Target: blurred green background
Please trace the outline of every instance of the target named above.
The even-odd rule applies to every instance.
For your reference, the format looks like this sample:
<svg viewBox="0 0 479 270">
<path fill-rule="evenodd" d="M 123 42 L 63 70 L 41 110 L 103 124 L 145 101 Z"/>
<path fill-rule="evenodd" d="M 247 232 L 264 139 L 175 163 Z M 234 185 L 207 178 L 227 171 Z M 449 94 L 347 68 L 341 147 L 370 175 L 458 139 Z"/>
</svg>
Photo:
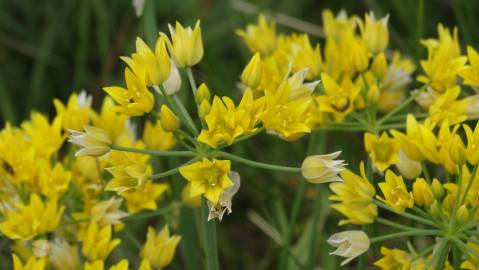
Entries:
<svg viewBox="0 0 479 270">
<path fill-rule="evenodd" d="M 233 31 L 257 20 L 255 14 L 238 10 L 238 1 L 216 0 L 146 0 L 145 16 L 137 19 L 131 0 L 0 0 L 0 126 L 8 121 L 17 124 L 28 117 L 32 109 L 54 115 L 52 99 L 56 97 L 66 101 L 71 92 L 83 89 L 94 96 L 94 105 L 98 107 L 104 95 L 102 86 L 117 84 L 123 85 L 123 65 L 118 56 L 132 53 L 136 35 L 150 42 L 145 33 L 158 30 L 167 32 L 167 24 L 178 20 L 184 25 L 193 25 L 197 18 L 201 19 L 205 52 L 202 62 L 194 68 L 197 82 L 206 82 L 215 94 L 237 96 L 236 84 L 238 76 L 251 55 Z M 247 2 L 273 15 L 280 13 L 317 25 L 321 25 L 321 11 L 328 7 L 336 13 L 342 8 L 350 14 L 362 15 L 372 9 L 378 17 L 390 13 L 391 48 L 396 48 L 416 59 L 425 55 L 425 50 L 418 42 L 421 37 L 436 36 L 436 23 L 441 22 L 450 27 L 457 24 L 463 49 L 467 44 L 477 45 L 479 31 L 474 30 L 479 26 L 479 1 L 453 0 L 430 1 L 424 0 L 396 0 L 386 1 L 372 0 L 328 1 L 306 0 L 264 0 Z M 247 219 L 247 212 L 252 208 L 282 232 L 286 223 L 297 183 L 304 180 L 256 170 L 247 170 L 243 167 L 237 166 L 244 180 L 240 194 L 235 200 L 233 215 L 226 217 L 219 229 L 220 260 L 225 269 L 270 269 L 279 252 L 278 246 Z M 233 149 L 236 153 L 282 164 L 299 165 L 303 157 L 307 138 L 279 148 L 279 139 L 260 135 L 254 142 Z M 295 252 L 299 253 L 306 248 L 310 220 L 306 219 L 312 210 L 312 197 L 318 192 L 327 199 L 327 187 L 319 191 L 309 187 L 307 200 L 303 203 L 297 228 L 294 228 Z M 351 140 L 349 134 L 331 134 L 323 143 L 327 144 L 327 151 L 342 149 L 360 149 L 361 134 L 354 135 L 358 140 Z M 332 218 L 320 225 L 325 237 L 336 231 L 338 215 L 332 212 Z M 334 257 L 321 252 L 325 256 L 319 260 L 325 269 L 336 269 L 338 263 Z M 351 164 L 356 164 L 363 157 L 353 152 L 342 156 Z M 279 32 L 290 32 L 294 30 L 284 25 L 278 25 Z M 322 238 L 320 243 L 322 251 L 331 251 Z M 181 258 L 173 265 L 172 269 L 182 268 Z M 132 256 L 137 251 L 126 251 L 122 248 L 118 253 L 126 253 Z M 320 209 L 328 216 L 328 210 L 325 203 Z M 136 236 L 140 239 L 144 238 L 143 231 Z M 317 37 L 312 37 L 313 42 L 322 40 Z"/>
</svg>

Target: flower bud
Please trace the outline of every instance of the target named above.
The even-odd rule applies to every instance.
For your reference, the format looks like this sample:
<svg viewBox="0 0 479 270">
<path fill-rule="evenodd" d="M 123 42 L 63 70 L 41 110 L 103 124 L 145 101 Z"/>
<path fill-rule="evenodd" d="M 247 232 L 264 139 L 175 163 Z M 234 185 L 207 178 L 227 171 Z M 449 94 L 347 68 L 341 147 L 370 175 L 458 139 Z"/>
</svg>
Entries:
<svg viewBox="0 0 479 270">
<path fill-rule="evenodd" d="M 209 101 L 205 99 L 204 99 L 201 103 L 198 109 L 200 119 L 204 119 L 205 116 L 208 115 L 211 109 L 211 105 Z"/>
<path fill-rule="evenodd" d="M 377 21 L 372 11 L 370 14 L 366 14 L 365 19 L 365 25 L 362 31 L 362 36 L 365 43 L 368 49 L 372 54 L 376 54 L 384 50 L 387 46 L 389 42 L 389 34 L 387 26 L 388 24 L 388 20 L 389 16 L 388 15 L 381 19 Z"/>
<path fill-rule="evenodd" d="M 203 57 L 204 52 L 203 48 L 202 35 L 200 25 L 200 21 L 198 20 L 195 25 L 194 30 L 189 26 L 185 28 L 181 24 L 177 22 L 174 29 L 172 25 L 168 25 L 169 27 L 171 37 L 171 41 L 167 39 L 167 45 L 170 52 L 176 64 L 180 67 L 190 67 L 195 65 L 200 62 Z M 160 35 L 164 36 L 164 33 L 160 33 Z"/>
<path fill-rule="evenodd" d="M 426 181 L 422 178 L 417 178 L 413 185 L 413 189 L 414 203 L 421 206 L 430 206 L 433 202 L 434 198 L 433 193 L 430 187 Z"/>
<path fill-rule="evenodd" d="M 259 53 L 256 53 L 251 59 L 250 61 L 244 69 L 242 73 L 241 78 L 242 83 L 248 87 L 253 89 L 257 88 L 261 81 L 262 77 L 261 57 Z"/>
<path fill-rule="evenodd" d="M 379 100 L 380 96 L 380 91 L 377 85 L 378 84 L 374 84 L 370 86 L 367 95 L 367 100 L 369 104 L 377 104 Z"/>
<path fill-rule="evenodd" d="M 369 249 L 370 243 L 369 237 L 362 231 L 355 231 L 351 230 L 349 231 L 345 231 L 331 235 L 327 242 L 334 247 L 338 247 L 335 251 L 330 253 L 330 254 L 339 256 L 347 258 L 341 262 L 341 266 L 345 265 L 355 258 L 367 251 Z"/>
<path fill-rule="evenodd" d="M 167 95 L 172 95 L 180 90 L 182 82 L 181 79 L 178 69 L 173 61 L 171 59 L 171 70 L 169 76 L 165 82 L 164 80 L 163 86 Z"/>
<path fill-rule="evenodd" d="M 168 106 L 162 104 L 159 115 L 160 116 L 161 126 L 166 132 L 172 132 L 177 130 L 180 126 L 180 122 L 178 118 L 171 110 Z"/>
<path fill-rule="evenodd" d="M 467 160 L 467 156 L 465 147 L 463 142 L 461 138 L 457 135 L 455 135 L 453 140 L 450 145 L 449 150 L 449 154 L 452 161 L 458 165 L 463 165 Z"/>
<path fill-rule="evenodd" d="M 421 163 L 417 161 L 411 159 L 401 150 L 400 149 L 398 156 L 398 161 L 395 165 L 399 171 L 405 178 L 409 179 L 413 179 L 419 176 L 422 172 Z"/>
<path fill-rule="evenodd" d="M 457 222 L 460 225 L 466 223 L 469 219 L 470 218 L 469 211 L 465 205 L 461 205 L 458 209 L 456 214 Z"/>
<path fill-rule="evenodd" d="M 167 80 L 171 75 L 171 67 L 170 58 L 166 48 L 166 38 L 161 36 L 157 39 L 155 47 L 155 53 L 157 61 L 157 73 L 158 71 L 156 84 L 158 84 Z"/>
<path fill-rule="evenodd" d="M 434 178 L 431 185 L 433 194 L 434 194 L 434 197 L 439 200 L 440 199 L 444 196 L 445 192 L 444 188 L 438 179 Z"/>
<path fill-rule="evenodd" d="M 201 104 L 203 100 L 207 100 L 209 103 L 211 100 L 211 95 L 208 86 L 204 83 L 202 83 L 198 88 L 195 94 L 195 100 L 197 104 Z"/>
<path fill-rule="evenodd" d="M 201 205 L 201 195 L 193 196 L 189 195 L 191 194 L 191 184 L 186 184 L 188 185 L 185 185 L 181 193 L 182 199 L 183 202 L 188 206 L 192 208 L 199 208 Z"/>
<path fill-rule="evenodd" d="M 310 183 L 321 183 L 339 181 L 343 181 L 338 175 L 344 168 L 345 164 L 343 160 L 334 160 L 339 156 L 341 152 L 339 151 L 330 154 L 309 156 L 303 161 L 301 169 L 303 177 Z"/>
<path fill-rule="evenodd" d="M 436 200 L 434 200 L 434 201 L 430 207 L 429 211 L 432 217 L 439 218 L 442 214 L 442 210 L 440 206 L 438 201 Z"/>
</svg>

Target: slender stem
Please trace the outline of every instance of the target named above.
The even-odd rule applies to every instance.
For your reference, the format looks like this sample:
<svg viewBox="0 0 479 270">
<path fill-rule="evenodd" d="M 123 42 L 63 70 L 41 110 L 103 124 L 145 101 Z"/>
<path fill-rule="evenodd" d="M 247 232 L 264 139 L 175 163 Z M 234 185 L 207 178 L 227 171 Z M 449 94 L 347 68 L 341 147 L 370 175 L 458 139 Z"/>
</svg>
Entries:
<svg viewBox="0 0 479 270">
<path fill-rule="evenodd" d="M 128 152 L 146 154 L 156 156 L 160 156 L 181 157 L 192 157 L 196 156 L 196 153 L 192 151 L 164 151 L 145 149 L 136 148 L 120 146 L 116 145 L 111 145 L 111 149 L 114 150 Z"/>
<path fill-rule="evenodd" d="M 178 173 L 179 171 L 179 167 L 175 168 L 174 168 L 161 173 L 154 174 L 149 177 L 149 179 L 158 179 L 167 177 Z"/>
<path fill-rule="evenodd" d="M 439 226 L 433 222 L 431 221 L 415 215 L 405 212 L 400 213 L 395 211 L 391 208 L 385 204 L 377 200 L 374 200 L 375 203 L 380 207 L 387 210 L 397 214 L 408 218 L 413 219 L 424 224 L 430 225 L 435 227 L 439 228 Z"/>
<path fill-rule="evenodd" d="M 425 178 L 429 185 L 431 183 L 431 179 L 426 165 L 424 160 L 423 162 L 421 162 L 422 171 Z"/>
<path fill-rule="evenodd" d="M 223 158 L 230 159 L 237 162 L 254 167 L 260 168 L 277 171 L 296 173 L 300 173 L 301 172 L 301 168 L 276 165 L 265 163 L 254 161 L 225 152 L 221 151 L 220 151 L 216 153 L 218 157 Z"/>
<path fill-rule="evenodd" d="M 208 221 L 209 209 L 205 198 L 202 196 L 202 202 L 201 206 L 202 218 L 203 229 L 204 239 L 204 245 L 206 260 L 206 265 L 208 270 L 219 270 L 218 254 L 216 238 L 216 234 L 215 219 Z"/>
<path fill-rule="evenodd" d="M 391 227 L 406 231 L 416 230 L 416 228 L 412 227 L 411 227 L 404 225 L 391 221 L 385 219 L 377 216 L 376 221 L 380 223 L 388 226 Z"/>
<path fill-rule="evenodd" d="M 190 85 L 193 94 L 193 98 L 195 96 L 197 89 L 197 88 L 194 77 L 192 71 L 191 67 L 187 67 L 186 70 L 187 75 Z"/>
<path fill-rule="evenodd" d="M 142 246 L 142 245 L 139 241 L 133 234 L 127 226 L 125 226 L 124 231 L 124 232 L 126 236 L 133 244 L 138 250 L 141 250 Z"/>
<path fill-rule="evenodd" d="M 242 136 L 238 138 L 233 141 L 233 144 L 239 143 L 240 142 L 251 138 L 264 131 L 265 131 L 265 128 L 263 127 L 259 127 L 254 131 L 246 135 Z M 222 142 L 218 147 L 218 149 L 222 149 L 228 146 L 226 143 Z"/>
<path fill-rule="evenodd" d="M 461 251 L 458 245 L 454 245 L 452 246 L 453 264 L 453 269 L 460 269 L 460 265 L 462 261 L 461 255 Z"/>
<path fill-rule="evenodd" d="M 467 184 L 466 188 L 462 197 L 460 201 L 459 205 L 463 205 L 465 201 L 466 200 L 471 187 L 474 180 L 475 176 L 476 175 L 478 166 L 475 166 L 469 178 L 469 180 Z"/>
<path fill-rule="evenodd" d="M 286 230 L 285 236 L 283 238 L 283 248 L 281 254 L 279 269 L 282 270 L 287 269 L 288 261 L 288 251 L 290 247 L 290 243 L 293 230 L 294 226 L 296 222 L 301 204 L 303 200 L 307 182 L 303 180 L 300 183 L 299 187 L 297 191 L 291 212 L 289 224 Z"/>
<path fill-rule="evenodd" d="M 188 127 L 193 134 L 197 135 L 199 134 L 198 130 L 193 121 L 190 115 L 184 106 L 182 102 L 178 96 L 177 95 L 173 95 L 173 100 L 177 106 L 180 113 L 181 114 L 182 114 L 185 120 Z"/>
<path fill-rule="evenodd" d="M 414 93 L 407 99 L 393 110 L 392 111 L 388 113 L 379 120 L 378 119 L 377 125 L 380 126 L 389 118 L 391 117 L 403 109 L 408 105 L 425 89 L 426 89 L 426 86 L 423 86 Z"/>
<path fill-rule="evenodd" d="M 457 219 L 457 214 L 456 216 L 457 211 L 460 206 L 459 204 L 460 200 L 459 200 L 461 192 L 462 186 L 462 165 L 457 165 L 458 173 L 456 177 L 457 188 L 455 204 L 452 210 L 452 215 L 451 226 L 453 229 L 456 225 Z"/>
<path fill-rule="evenodd" d="M 413 231 L 407 231 L 390 234 L 372 238 L 370 239 L 371 243 L 375 243 L 383 241 L 400 237 L 409 236 L 423 236 L 434 235 L 438 235 L 442 232 L 438 230 L 415 230 Z"/>
</svg>

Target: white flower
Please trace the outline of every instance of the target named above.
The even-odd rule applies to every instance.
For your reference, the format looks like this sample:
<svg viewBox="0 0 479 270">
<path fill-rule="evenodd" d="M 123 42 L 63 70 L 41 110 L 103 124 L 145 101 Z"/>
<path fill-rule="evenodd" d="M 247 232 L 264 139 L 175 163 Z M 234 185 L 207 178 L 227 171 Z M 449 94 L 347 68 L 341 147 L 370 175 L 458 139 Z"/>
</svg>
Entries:
<svg viewBox="0 0 479 270">
<path fill-rule="evenodd" d="M 66 240 L 62 239 L 56 239 L 55 241 L 50 243 L 50 252 L 48 260 L 51 264 L 55 270 L 73 269 L 80 269 L 80 262 L 79 253 L 77 247 L 69 244 Z"/>
<path fill-rule="evenodd" d="M 125 212 L 120 210 L 119 209 L 122 203 L 122 199 L 111 198 L 108 200 L 104 200 L 97 203 L 92 207 L 91 212 L 92 221 L 97 222 L 103 225 L 108 225 L 106 224 L 112 225 L 121 224 L 120 219 L 121 219 L 129 215 Z"/>
<path fill-rule="evenodd" d="M 173 60 L 172 59 L 170 60 L 171 64 L 171 69 L 170 74 L 168 78 L 163 84 L 163 86 L 165 90 L 167 95 L 171 95 L 179 91 L 180 90 L 182 81 L 177 67 Z"/>
<path fill-rule="evenodd" d="M 85 132 L 82 132 L 74 130 L 69 129 L 70 135 L 68 142 L 75 144 L 83 148 L 76 152 L 75 156 L 81 156 L 85 155 L 90 156 L 95 156 L 97 157 L 102 156 L 110 152 L 112 142 L 107 133 L 101 129 L 88 125 L 84 127 Z"/>
<path fill-rule="evenodd" d="M 334 160 L 339 156 L 342 151 L 338 151 L 330 154 L 309 156 L 303 161 L 302 166 L 302 173 L 306 180 L 312 183 L 321 183 L 339 181 L 343 181 L 337 174 L 343 170 L 345 165 L 344 160 Z"/>
<path fill-rule="evenodd" d="M 232 211 L 232 197 L 236 194 L 240 187 L 240 175 L 236 172 L 232 171 L 229 173 L 229 177 L 234 185 L 223 191 L 223 192 L 220 196 L 218 203 L 216 204 L 211 203 L 209 200 L 207 202 L 209 210 L 208 221 L 213 220 L 211 219 L 218 218 L 220 222 L 226 212 L 229 215 Z"/>
<path fill-rule="evenodd" d="M 137 17 L 141 17 L 143 13 L 145 4 L 145 0 L 133 0 L 132 3 L 133 6 L 135 10 L 135 13 Z"/>
<path fill-rule="evenodd" d="M 348 263 L 352 260 L 365 252 L 369 249 L 370 243 L 369 237 L 362 231 L 357 231 L 351 230 L 341 232 L 331 235 L 327 242 L 332 246 L 337 248 L 335 251 L 330 253 L 330 255 L 335 255 L 347 258 L 341 264 L 341 267 Z"/>
<path fill-rule="evenodd" d="M 414 179 L 419 176 L 422 171 L 421 163 L 417 161 L 411 159 L 401 150 L 400 149 L 398 156 L 398 161 L 395 165 L 398 169 L 401 175 L 408 179 Z"/>
<path fill-rule="evenodd" d="M 82 91 L 78 94 L 78 103 L 80 108 L 90 108 L 92 104 L 92 96 L 87 94 L 88 93 L 84 90 L 80 90 Z"/>
</svg>

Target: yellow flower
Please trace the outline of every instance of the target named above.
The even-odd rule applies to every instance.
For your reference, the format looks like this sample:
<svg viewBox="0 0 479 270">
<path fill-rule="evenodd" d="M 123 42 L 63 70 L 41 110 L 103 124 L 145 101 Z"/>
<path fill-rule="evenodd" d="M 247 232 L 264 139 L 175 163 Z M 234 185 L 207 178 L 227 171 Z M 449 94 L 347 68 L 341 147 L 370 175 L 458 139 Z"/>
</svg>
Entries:
<svg viewBox="0 0 479 270">
<path fill-rule="evenodd" d="M 467 104 L 464 100 L 457 100 L 460 94 L 461 90 L 459 86 L 455 86 L 448 89 L 442 94 L 437 97 L 429 107 L 429 115 L 432 122 L 437 124 L 441 124 L 444 120 L 448 120 L 449 125 L 453 125 L 464 121 L 468 118 L 465 112 Z"/>
<path fill-rule="evenodd" d="M 129 260 L 123 259 L 121 261 L 114 265 L 109 268 L 109 270 L 126 270 L 130 269 L 128 268 L 129 264 L 128 261 Z"/>
<path fill-rule="evenodd" d="M 42 172 L 39 177 L 39 184 L 42 193 L 52 201 L 56 201 L 68 190 L 70 181 L 72 177 L 72 173 L 64 168 L 61 163 L 56 163 L 53 169 L 50 168 L 50 164 L 42 163 Z"/>
<path fill-rule="evenodd" d="M 120 194 L 126 192 L 143 188 L 148 178 L 152 174 L 152 170 L 151 166 L 140 163 L 135 163 L 130 165 L 124 166 L 123 165 L 109 168 L 105 169 L 113 175 L 113 177 L 107 184 L 105 188 L 106 191 L 114 191 Z"/>
<path fill-rule="evenodd" d="M 16 209 L 12 209 L 6 213 L 5 220 L 0 225 L 0 231 L 6 236 L 11 239 L 17 239 L 28 240 L 38 235 L 54 231 L 57 228 L 65 208 L 64 206 L 58 207 L 57 202 L 55 201 L 50 201 L 46 203 L 43 203 L 38 195 L 31 192 L 29 204 L 17 203 Z"/>
<path fill-rule="evenodd" d="M 359 88 L 353 85 L 349 78 L 342 79 L 341 85 L 338 85 L 330 76 L 323 72 L 321 75 L 323 85 L 326 95 L 321 95 L 316 98 L 319 104 L 319 110 L 325 112 L 331 113 L 336 121 L 342 121 L 354 108 L 354 102 L 356 98 L 359 93 Z"/>
<path fill-rule="evenodd" d="M 13 270 L 44 270 L 46 266 L 46 258 L 40 258 L 38 259 L 33 256 L 29 257 L 27 261 L 23 264 L 16 254 L 12 254 L 13 260 Z"/>
<path fill-rule="evenodd" d="M 364 165 L 362 162 L 360 168 L 361 176 L 355 174 L 349 170 L 343 170 L 340 174 L 344 182 L 339 182 L 330 184 L 330 189 L 335 193 L 328 198 L 334 202 L 331 207 L 332 207 L 348 218 L 340 221 L 338 225 L 350 224 L 368 224 L 372 223 L 377 215 L 377 206 L 374 204 L 373 199 L 375 192 L 374 187 L 365 176 Z"/>
<path fill-rule="evenodd" d="M 383 171 L 385 170 L 393 164 L 398 162 L 398 157 L 399 147 L 395 140 L 389 136 L 386 132 L 383 132 L 380 137 L 371 133 L 365 133 L 364 138 L 364 143 L 366 152 L 369 153 L 370 156 L 374 165 L 378 170 Z"/>
<path fill-rule="evenodd" d="M 38 158 L 42 158 L 49 159 L 53 154 L 59 150 L 62 145 L 64 141 L 65 137 L 62 133 L 61 118 L 57 116 L 53 120 L 50 124 L 48 119 L 45 115 L 35 112 L 31 112 L 31 119 L 22 123 L 21 126 L 24 131 L 25 131 L 25 135 L 29 137 L 28 140 L 31 140 L 32 146 L 35 147 L 36 155 Z"/>
<path fill-rule="evenodd" d="M 410 254 L 402 250 L 398 249 L 389 249 L 385 247 L 381 247 L 380 252 L 384 256 L 373 264 L 378 267 L 382 270 L 393 270 L 398 269 L 405 270 L 409 269 L 412 262 L 412 259 Z"/>
<path fill-rule="evenodd" d="M 131 116 L 140 116 L 151 111 L 154 105 L 154 95 L 147 89 L 144 78 L 145 74 L 144 73 L 134 74 L 131 69 L 127 68 L 126 67 L 125 72 L 126 89 L 118 86 L 104 87 L 103 90 L 109 94 L 118 105 L 115 106 L 111 109 L 116 112 L 122 113 Z"/>
<path fill-rule="evenodd" d="M 112 225 L 99 226 L 99 224 L 91 221 L 84 235 L 82 235 L 79 239 L 82 243 L 82 254 L 86 257 L 91 261 L 100 260 L 105 260 L 111 252 L 116 246 L 120 244 L 121 240 L 119 239 L 112 239 Z"/>
<path fill-rule="evenodd" d="M 251 59 L 244 69 L 241 75 L 241 80 L 243 84 L 252 89 L 256 89 L 260 83 L 262 78 L 261 58 L 259 53 L 256 53 Z"/>
<path fill-rule="evenodd" d="M 475 256 L 467 256 L 468 259 L 461 263 L 460 268 L 462 269 L 475 270 L 479 270 L 479 266 L 478 268 L 479 262 L 479 257 Z M 479 245 L 476 244 L 472 242 L 468 242 L 467 245 L 470 249 L 476 251 L 474 252 L 479 252 Z"/>
<path fill-rule="evenodd" d="M 123 199 L 116 199 L 113 196 L 111 199 L 95 201 L 88 205 L 84 206 L 85 210 L 83 212 L 73 213 L 74 219 L 80 221 L 88 220 L 94 222 L 96 222 L 98 226 L 111 225 L 116 225 L 121 224 L 120 220 L 129 215 L 120 209 Z"/>
<path fill-rule="evenodd" d="M 180 122 L 178 118 L 171 110 L 168 106 L 164 105 L 162 105 L 159 113 L 160 121 L 162 129 L 167 132 L 173 132 L 180 128 Z"/>
<path fill-rule="evenodd" d="M 168 185 L 161 183 L 154 183 L 150 180 L 147 180 L 145 184 L 144 188 L 136 190 L 132 192 L 127 192 L 120 194 L 126 200 L 127 204 L 128 212 L 132 214 L 140 211 L 144 209 L 152 210 L 156 210 L 157 206 L 156 202 L 161 195 L 165 193 L 168 189 Z"/>
<path fill-rule="evenodd" d="M 103 100 L 100 113 L 92 112 L 92 122 L 93 126 L 98 128 L 102 130 L 107 133 L 110 139 L 114 142 L 118 140 L 126 132 L 128 132 L 128 117 L 129 116 L 112 111 L 112 109 L 115 105 L 113 101 L 110 97 L 106 96 Z M 83 126 L 82 127 L 77 130 L 82 130 Z"/>
<path fill-rule="evenodd" d="M 473 132 L 472 130 L 468 125 L 464 124 L 463 123 L 463 128 L 465 132 L 467 140 L 466 154 L 468 162 L 473 165 L 477 165 L 479 162 L 479 123 L 476 123 L 476 125 Z"/>
<path fill-rule="evenodd" d="M 333 39 L 340 40 L 343 36 L 353 35 L 356 28 L 357 23 L 360 19 L 356 16 L 348 17 L 347 13 L 342 9 L 335 17 L 331 10 L 325 9 L 322 13 L 323 26 L 325 35 L 327 39 Z"/>
<path fill-rule="evenodd" d="M 181 192 L 182 200 L 186 205 L 192 208 L 199 208 L 201 205 L 201 195 L 194 196 L 190 196 L 191 192 L 191 183 L 189 183 L 185 185 Z"/>
<path fill-rule="evenodd" d="M 139 269 L 137 270 L 151 270 L 151 265 L 148 259 L 142 259 L 140 265 Z"/>
<path fill-rule="evenodd" d="M 263 99 L 254 100 L 252 90 L 246 90 L 240 103 L 237 107 L 230 98 L 226 97 L 220 98 L 216 96 L 213 99 L 213 103 L 209 112 L 204 118 L 207 125 L 208 129 L 203 129 L 198 137 L 198 141 L 205 143 L 214 148 L 216 148 L 220 142 L 224 141 L 230 146 L 236 138 L 254 131 L 259 119 L 258 116 L 262 107 Z"/>
<path fill-rule="evenodd" d="M 420 206 L 429 206 L 433 203 L 434 197 L 432 190 L 430 186 L 425 180 L 424 178 L 417 178 L 413 185 L 413 189 L 414 203 Z"/>
<path fill-rule="evenodd" d="M 299 35 L 294 34 L 290 37 L 285 38 L 290 42 L 288 50 L 282 53 L 286 53 L 289 61 L 292 65 L 292 71 L 297 72 L 306 68 L 307 70 L 306 79 L 313 80 L 319 77 L 321 71 L 324 67 L 323 66 L 320 44 L 318 43 L 313 47 L 311 43 L 307 34 L 303 34 Z"/>
<path fill-rule="evenodd" d="M 172 59 L 170 59 L 170 63 L 171 67 L 170 75 L 166 81 L 162 84 L 166 95 L 172 95 L 179 91 L 181 89 L 182 81 L 178 69 L 176 65 Z M 163 95 L 163 92 L 162 94 L 161 90 L 159 94 Z"/>
<path fill-rule="evenodd" d="M 389 40 L 388 23 L 389 15 L 387 15 L 383 18 L 377 21 L 373 12 L 369 12 L 371 13 L 365 15 L 365 22 L 364 26 L 360 23 L 361 34 L 362 32 L 362 38 L 368 49 L 373 55 L 375 55 L 383 51 L 387 47 Z"/>
<path fill-rule="evenodd" d="M 191 27 L 184 28 L 179 22 L 176 22 L 175 29 L 170 25 L 168 25 L 169 27 L 171 37 L 171 41 L 166 38 L 166 43 L 171 54 L 176 64 L 180 67 L 190 67 L 195 65 L 200 62 L 203 56 L 203 48 L 202 35 L 200 26 L 200 22 L 198 19 L 193 30 Z M 165 36 L 165 34 L 160 33 L 161 36 Z"/>
<path fill-rule="evenodd" d="M 272 53 L 276 48 L 277 40 L 276 29 L 276 25 L 274 21 L 270 21 L 269 25 L 263 13 L 258 16 L 258 21 L 257 25 L 247 25 L 245 30 L 236 30 L 237 35 L 241 37 L 251 52 L 256 53 L 258 52 L 263 55 L 266 56 Z"/>
<path fill-rule="evenodd" d="M 479 55 L 473 47 L 469 46 L 467 48 L 468 57 L 470 65 L 470 66 L 463 70 L 459 71 L 460 76 L 464 78 L 464 84 L 470 85 L 473 86 L 479 86 Z"/>
<path fill-rule="evenodd" d="M 104 264 L 103 260 L 97 260 L 90 263 L 91 262 L 85 262 L 83 270 L 104 270 Z"/>
<path fill-rule="evenodd" d="M 421 75 L 417 77 L 417 81 L 427 84 L 435 91 L 441 93 L 456 85 L 457 75 L 465 69 L 465 65 L 467 61 L 467 57 L 460 55 L 460 50 L 457 33 L 457 28 L 453 28 L 455 29 L 452 37 L 448 28 L 444 28 L 440 23 L 438 26 L 439 40 L 434 39 L 424 40 L 422 42 L 428 49 L 428 59 L 420 61 L 420 63 L 426 75 Z"/>
<path fill-rule="evenodd" d="M 414 198 L 412 192 L 408 192 L 403 180 L 402 176 L 398 176 L 394 174 L 391 170 L 387 170 L 385 176 L 385 181 L 378 184 L 379 187 L 384 195 L 384 198 L 377 196 L 379 200 L 383 201 L 395 211 L 399 213 L 404 212 L 406 208 L 412 208 L 414 205 Z"/>
<path fill-rule="evenodd" d="M 275 92 L 269 91 L 265 91 L 265 105 L 264 112 L 261 114 L 260 118 L 264 126 L 270 133 L 275 134 L 288 141 L 292 141 L 298 139 L 311 131 L 310 123 L 314 116 L 308 111 L 311 107 L 312 101 L 311 95 L 312 89 L 309 87 L 302 84 L 301 76 L 293 76 L 293 80 L 289 81 L 285 78 L 281 84 Z M 299 87 L 296 83 L 292 84 L 291 82 L 300 82 Z"/>
<path fill-rule="evenodd" d="M 362 231 L 350 231 L 345 231 L 337 233 L 331 235 L 327 241 L 332 246 L 337 248 L 335 251 L 330 253 L 330 255 L 335 255 L 347 258 L 341 262 L 341 266 L 345 265 L 368 250 L 370 245 L 370 241 L 368 236 Z"/>
<path fill-rule="evenodd" d="M 330 153 L 331 154 L 309 156 L 304 160 L 301 167 L 303 176 L 308 182 L 313 183 L 324 183 L 328 182 L 343 181 L 338 175 L 344 168 L 345 165 L 344 160 L 334 160 L 339 156 L 341 151 Z"/>
<path fill-rule="evenodd" d="M 166 224 L 161 231 L 157 234 L 153 227 L 148 227 L 148 229 L 146 241 L 140 253 L 141 258 L 148 260 L 152 267 L 162 269 L 170 264 L 171 264 L 175 254 L 177 245 L 178 245 L 182 237 L 178 235 L 170 235 L 169 228 Z"/>
<path fill-rule="evenodd" d="M 110 152 L 111 148 L 110 147 L 112 143 L 111 139 L 107 133 L 101 129 L 88 125 L 84 127 L 85 132 L 82 132 L 74 130 L 69 130 L 71 134 L 69 138 L 68 142 L 75 144 L 83 148 L 75 153 L 75 156 L 83 156 L 83 155 L 99 157 L 104 155 Z"/>
<path fill-rule="evenodd" d="M 205 100 L 209 102 L 211 101 L 211 95 L 210 91 L 208 87 L 205 83 L 202 83 L 198 88 L 196 92 L 195 93 L 195 100 L 198 105 L 199 105 Z"/>
<path fill-rule="evenodd" d="M 162 150 L 164 151 L 172 149 L 175 146 L 176 142 L 174 135 L 170 132 L 166 132 L 162 127 L 160 121 L 156 121 L 154 124 L 150 121 L 146 121 L 143 132 L 143 140 L 147 148 L 157 150 Z"/>
<path fill-rule="evenodd" d="M 170 59 L 166 49 L 165 38 L 162 36 L 157 39 L 156 44 L 155 51 L 154 53 L 141 38 L 137 37 L 136 42 L 136 53 L 132 53 L 131 57 L 121 57 L 122 60 L 127 63 L 131 70 L 136 74 L 145 74 L 144 78 L 147 86 L 155 85 L 159 85 L 168 79 L 170 72 Z"/>
<path fill-rule="evenodd" d="M 65 131 L 69 129 L 77 130 L 81 130 L 83 126 L 87 125 L 90 119 L 91 113 L 92 96 L 87 94 L 85 91 L 81 91 L 78 95 L 76 93 L 72 93 L 66 105 L 66 106 L 58 99 L 53 100 L 57 115 L 61 120 L 62 126 Z"/>
<path fill-rule="evenodd" d="M 215 204 L 218 202 L 222 192 L 233 185 L 233 183 L 229 177 L 230 167 L 231 165 L 229 160 L 215 160 L 217 159 L 210 160 L 205 158 L 201 161 L 199 161 L 192 164 L 180 167 L 180 173 L 185 179 L 191 183 L 190 196 L 196 196 L 202 194 L 211 202 Z"/>
</svg>

